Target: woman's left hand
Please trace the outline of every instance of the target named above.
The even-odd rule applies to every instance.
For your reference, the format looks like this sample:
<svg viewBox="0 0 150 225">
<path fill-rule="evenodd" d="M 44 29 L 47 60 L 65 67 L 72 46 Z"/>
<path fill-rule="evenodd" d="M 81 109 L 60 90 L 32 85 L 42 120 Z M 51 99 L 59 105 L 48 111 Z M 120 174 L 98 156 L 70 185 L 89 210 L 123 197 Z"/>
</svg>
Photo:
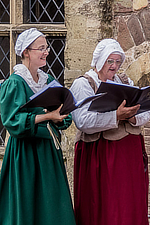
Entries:
<svg viewBox="0 0 150 225">
<path fill-rule="evenodd" d="M 47 120 L 51 120 L 55 123 L 62 122 L 64 118 L 65 119 L 68 115 L 69 114 L 65 115 L 60 115 L 60 111 L 62 107 L 62 105 L 57 109 L 55 110 L 50 112 L 47 110 L 45 110 L 46 114 L 49 119 Z"/>
<path fill-rule="evenodd" d="M 125 104 L 126 106 L 126 100 L 124 100 L 120 105 L 117 110 L 117 120 L 125 120 L 131 117 L 134 117 L 135 113 L 136 114 L 140 107 L 140 104 L 130 107 L 126 107 Z M 131 119 L 130 123 L 131 121 L 132 123 L 135 122 L 134 119 Z"/>
</svg>

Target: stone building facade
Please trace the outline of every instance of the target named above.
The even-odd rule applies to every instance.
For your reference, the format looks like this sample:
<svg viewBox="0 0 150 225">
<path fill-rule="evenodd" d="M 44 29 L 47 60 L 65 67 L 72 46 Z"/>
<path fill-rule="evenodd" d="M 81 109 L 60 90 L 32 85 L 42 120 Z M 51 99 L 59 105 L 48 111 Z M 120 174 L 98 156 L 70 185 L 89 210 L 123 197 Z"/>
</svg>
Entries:
<svg viewBox="0 0 150 225">
<path fill-rule="evenodd" d="M 10 0 L 10 24 L 0 24 L 0 35 L 10 35 L 10 73 L 12 70 L 13 66 L 16 62 L 16 58 L 14 56 L 14 44 L 18 33 L 27 28 L 36 27 L 47 35 L 56 36 L 63 36 L 66 38 L 64 54 L 65 69 L 64 76 L 65 86 L 69 88 L 75 78 L 83 74 L 90 69 L 90 66 L 93 52 L 98 42 L 104 38 L 114 38 L 119 41 L 126 54 L 126 59 L 119 72 L 125 72 L 134 81 L 135 85 L 143 86 L 150 85 L 150 4 L 150 0 L 64 0 L 64 6 L 65 22 L 62 24 L 45 24 L 37 23 L 39 24 L 24 23 L 23 15 L 24 11 L 24 7 L 27 1 L 28 0 Z M 73 174 L 74 152 L 74 140 L 76 128 L 73 122 L 72 125 L 67 130 L 62 132 L 62 146 L 64 155 L 64 159 L 67 171 L 70 187 L 73 196 Z M 150 158 L 150 122 L 143 127 L 143 132 L 145 140 L 146 149 Z"/>
</svg>

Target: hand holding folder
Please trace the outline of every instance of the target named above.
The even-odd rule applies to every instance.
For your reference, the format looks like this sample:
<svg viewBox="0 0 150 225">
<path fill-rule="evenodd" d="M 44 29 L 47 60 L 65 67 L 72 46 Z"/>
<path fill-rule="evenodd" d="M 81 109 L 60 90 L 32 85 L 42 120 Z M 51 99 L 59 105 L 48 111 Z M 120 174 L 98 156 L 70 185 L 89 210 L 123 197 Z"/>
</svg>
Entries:
<svg viewBox="0 0 150 225">
<path fill-rule="evenodd" d="M 102 112 L 107 112 L 111 111 L 116 110 L 123 101 L 124 100 L 126 100 L 126 107 L 130 107 L 135 105 L 140 104 L 140 108 L 137 112 L 137 114 L 150 110 L 150 89 L 149 85 L 148 87 L 139 88 L 139 87 L 122 84 L 117 83 L 108 81 L 109 82 L 101 82 L 96 94 L 101 93 L 108 93 L 102 98 L 96 99 L 96 100 L 92 102 L 89 108 L 90 111 Z"/>
</svg>

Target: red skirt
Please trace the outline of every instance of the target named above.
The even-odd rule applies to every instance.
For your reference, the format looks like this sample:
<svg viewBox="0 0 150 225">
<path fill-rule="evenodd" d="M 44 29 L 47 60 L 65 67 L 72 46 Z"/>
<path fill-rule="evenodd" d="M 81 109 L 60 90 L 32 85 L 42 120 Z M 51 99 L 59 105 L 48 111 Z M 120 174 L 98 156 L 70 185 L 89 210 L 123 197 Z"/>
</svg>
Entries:
<svg viewBox="0 0 150 225">
<path fill-rule="evenodd" d="M 145 150 L 143 136 L 139 135 L 129 135 L 122 139 L 117 141 L 109 141 L 101 137 L 98 141 L 94 142 L 86 143 L 82 141 L 76 143 L 75 148 L 74 185 L 74 200 L 76 223 L 78 225 L 148 225 L 148 171 L 144 172 L 143 155 L 141 150 Z"/>
</svg>

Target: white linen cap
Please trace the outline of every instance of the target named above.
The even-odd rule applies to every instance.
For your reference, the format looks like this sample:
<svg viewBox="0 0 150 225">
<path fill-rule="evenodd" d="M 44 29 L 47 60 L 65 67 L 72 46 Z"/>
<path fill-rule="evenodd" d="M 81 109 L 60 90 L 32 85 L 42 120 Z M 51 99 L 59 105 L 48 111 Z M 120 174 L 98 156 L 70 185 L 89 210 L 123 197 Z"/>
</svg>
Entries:
<svg viewBox="0 0 150 225">
<path fill-rule="evenodd" d="M 125 59 L 125 54 L 123 50 L 120 45 L 116 40 L 110 38 L 108 39 L 104 39 L 98 43 L 93 53 L 93 57 L 91 65 L 92 67 L 96 67 L 97 71 L 100 71 L 102 68 L 105 62 L 111 53 L 112 54 L 117 54 L 121 55 L 122 59 L 122 64 Z"/>
<path fill-rule="evenodd" d="M 31 28 L 29 29 L 24 31 L 18 36 L 15 46 L 15 51 L 16 55 L 17 55 L 21 57 L 24 50 L 32 43 L 40 36 L 46 36 L 41 32 L 39 31 L 35 28 Z"/>
</svg>

